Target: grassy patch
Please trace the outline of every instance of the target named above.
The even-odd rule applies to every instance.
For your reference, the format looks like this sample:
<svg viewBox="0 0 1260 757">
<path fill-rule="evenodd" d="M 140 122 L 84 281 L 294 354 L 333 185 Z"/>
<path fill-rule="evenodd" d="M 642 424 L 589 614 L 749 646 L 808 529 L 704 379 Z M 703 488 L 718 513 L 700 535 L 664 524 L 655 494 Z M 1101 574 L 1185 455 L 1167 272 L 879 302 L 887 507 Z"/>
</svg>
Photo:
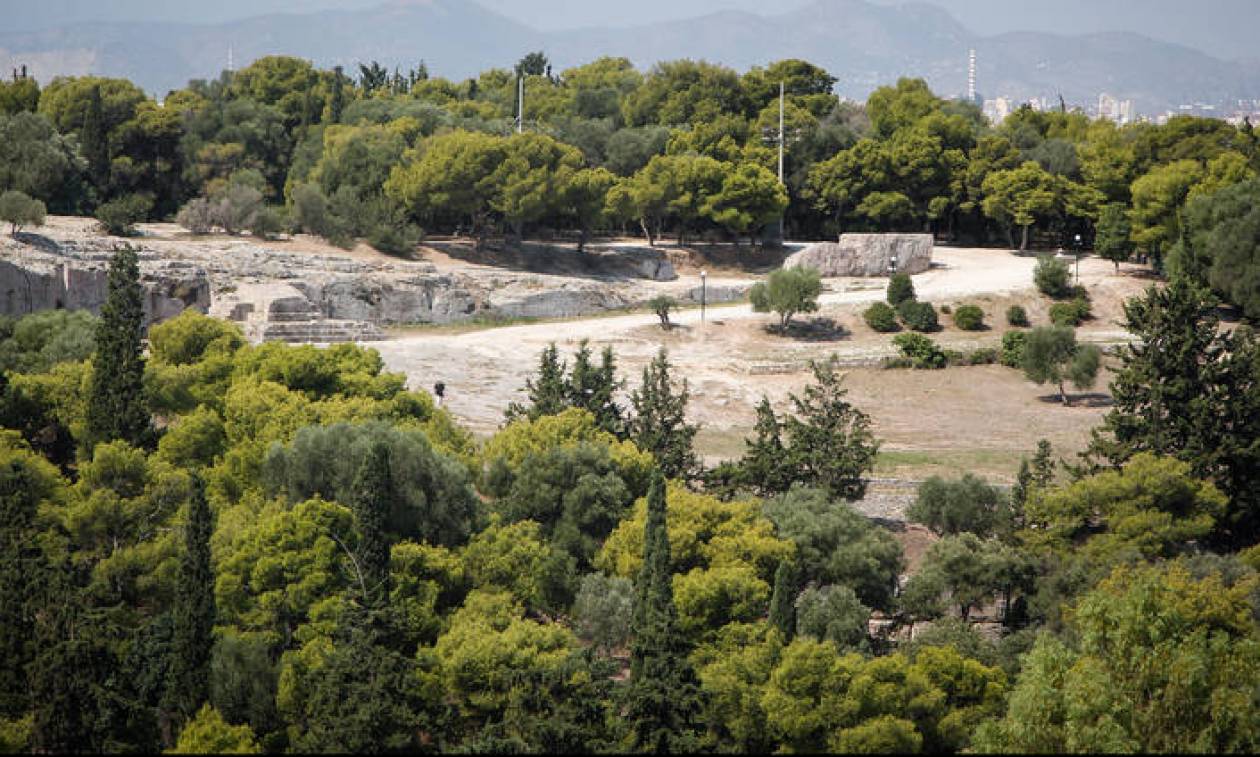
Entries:
<svg viewBox="0 0 1260 757">
<path fill-rule="evenodd" d="M 922 479 L 937 475 L 949 478 L 958 478 L 967 472 L 996 481 L 1013 481 L 1021 460 L 1032 456 L 1033 451 L 985 449 L 964 450 L 881 450 L 877 459 L 874 475 L 881 478 Z"/>
</svg>

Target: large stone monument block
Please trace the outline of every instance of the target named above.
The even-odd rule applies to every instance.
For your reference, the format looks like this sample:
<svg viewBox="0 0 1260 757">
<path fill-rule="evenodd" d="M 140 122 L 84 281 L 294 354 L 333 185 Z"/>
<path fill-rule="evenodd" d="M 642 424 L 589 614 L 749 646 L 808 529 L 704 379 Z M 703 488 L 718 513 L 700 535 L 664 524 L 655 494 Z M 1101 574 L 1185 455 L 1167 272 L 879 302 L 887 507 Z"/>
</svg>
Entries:
<svg viewBox="0 0 1260 757">
<path fill-rule="evenodd" d="M 839 243 L 816 243 L 787 258 L 784 268 L 809 267 L 817 269 L 823 277 L 888 277 L 891 271 L 890 263 L 896 259 L 896 271 L 914 275 L 930 270 L 934 245 L 933 235 L 928 234 L 843 234 Z"/>
</svg>

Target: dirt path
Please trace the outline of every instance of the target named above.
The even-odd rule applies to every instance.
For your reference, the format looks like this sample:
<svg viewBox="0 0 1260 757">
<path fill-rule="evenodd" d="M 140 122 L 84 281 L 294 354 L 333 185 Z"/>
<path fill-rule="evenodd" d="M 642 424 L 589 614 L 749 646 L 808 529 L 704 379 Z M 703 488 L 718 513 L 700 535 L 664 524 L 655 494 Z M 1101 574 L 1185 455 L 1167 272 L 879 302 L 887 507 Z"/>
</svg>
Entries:
<svg viewBox="0 0 1260 757">
<path fill-rule="evenodd" d="M 494 328 L 459 334 L 421 333 L 375 344 L 390 370 L 405 372 L 414 388 L 430 388 L 438 380 L 446 384 L 448 407 L 475 431 L 488 434 L 501 424 L 505 407 L 519 397 L 526 378 L 535 370 L 539 352 L 552 341 L 569 353 L 586 338 L 597 351 L 607 344 L 615 349 L 621 375 L 636 386 L 642 367 L 664 346 L 680 376 L 687 378 L 692 390 L 691 416 L 705 426 L 703 446 L 710 457 L 739 454 L 743 432 L 752 425 L 754 407 L 764 393 L 778 406 L 808 381 L 807 361 L 834 354 L 849 366 L 868 366 L 893 352 L 889 336 L 872 333 L 860 319 L 862 309 L 885 296 L 885 280 L 829 279 L 819 314 L 835 327 L 817 338 L 788 339 L 764 332 L 772 317 L 753 313 L 749 305 L 711 308 L 703 325 L 698 309 L 677 313 L 674 332 L 662 332 L 654 315 L 639 314 Z M 872 414 L 889 450 L 947 450 L 965 444 L 1002 450 L 1031 448 L 1041 436 L 1077 447 L 1104 412 L 1099 407 L 1056 408 L 1040 399 L 1049 392 L 1002 368 L 960 369 L 929 375 L 858 367 L 850 378 L 855 403 Z M 979 334 L 956 331 L 942 315 L 945 330 L 934 337 L 947 347 L 966 349 L 997 344 L 1005 327 L 1005 308 L 1012 303 L 1026 304 L 1035 322 L 1045 322 L 1048 303 L 1031 289 L 1035 259 L 992 250 L 939 248 L 934 269 L 914 278 L 919 298 L 938 304 L 972 302 L 982 305 L 993 330 Z M 1130 275 L 1115 276 L 1111 263 L 1087 259 L 1081 266 L 1082 281 L 1093 293 L 1097 319 L 1080 333 L 1085 341 L 1120 341 L 1127 335 L 1116 325 L 1120 303 L 1146 284 Z M 929 400 L 934 407 L 953 394 L 961 401 L 947 403 L 963 421 L 924 411 Z"/>
</svg>

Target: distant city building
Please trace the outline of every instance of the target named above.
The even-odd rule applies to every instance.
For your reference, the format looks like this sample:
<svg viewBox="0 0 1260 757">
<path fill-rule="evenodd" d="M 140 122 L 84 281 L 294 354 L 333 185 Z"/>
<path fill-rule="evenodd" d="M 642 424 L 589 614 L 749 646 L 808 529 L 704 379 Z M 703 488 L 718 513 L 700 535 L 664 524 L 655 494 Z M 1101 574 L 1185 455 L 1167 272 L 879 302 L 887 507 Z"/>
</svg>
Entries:
<svg viewBox="0 0 1260 757">
<path fill-rule="evenodd" d="M 1125 125 L 1133 122 L 1134 118 L 1133 100 L 1121 100 L 1107 93 L 1102 93 L 1099 97 L 1097 114 L 1098 118 L 1108 120 L 1120 125 Z"/>
</svg>

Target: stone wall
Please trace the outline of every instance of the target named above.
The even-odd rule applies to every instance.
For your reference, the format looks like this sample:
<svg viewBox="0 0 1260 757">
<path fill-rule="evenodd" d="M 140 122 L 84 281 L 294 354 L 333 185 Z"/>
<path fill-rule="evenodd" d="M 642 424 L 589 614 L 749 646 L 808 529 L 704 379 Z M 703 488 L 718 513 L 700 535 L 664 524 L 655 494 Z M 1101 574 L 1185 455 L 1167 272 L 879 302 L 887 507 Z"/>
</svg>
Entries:
<svg viewBox="0 0 1260 757">
<path fill-rule="evenodd" d="M 838 243 L 820 243 L 812 245 L 788 258 L 783 268 L 808 267 L 815 268 L 825 277 L 886 277 L 890 275 L 890 261 L 897 260 L 896 271 L 914 275 L 925 272 L 931 268 L 934 240 L 931 234 L 844 234 Z"/>
</svg>

